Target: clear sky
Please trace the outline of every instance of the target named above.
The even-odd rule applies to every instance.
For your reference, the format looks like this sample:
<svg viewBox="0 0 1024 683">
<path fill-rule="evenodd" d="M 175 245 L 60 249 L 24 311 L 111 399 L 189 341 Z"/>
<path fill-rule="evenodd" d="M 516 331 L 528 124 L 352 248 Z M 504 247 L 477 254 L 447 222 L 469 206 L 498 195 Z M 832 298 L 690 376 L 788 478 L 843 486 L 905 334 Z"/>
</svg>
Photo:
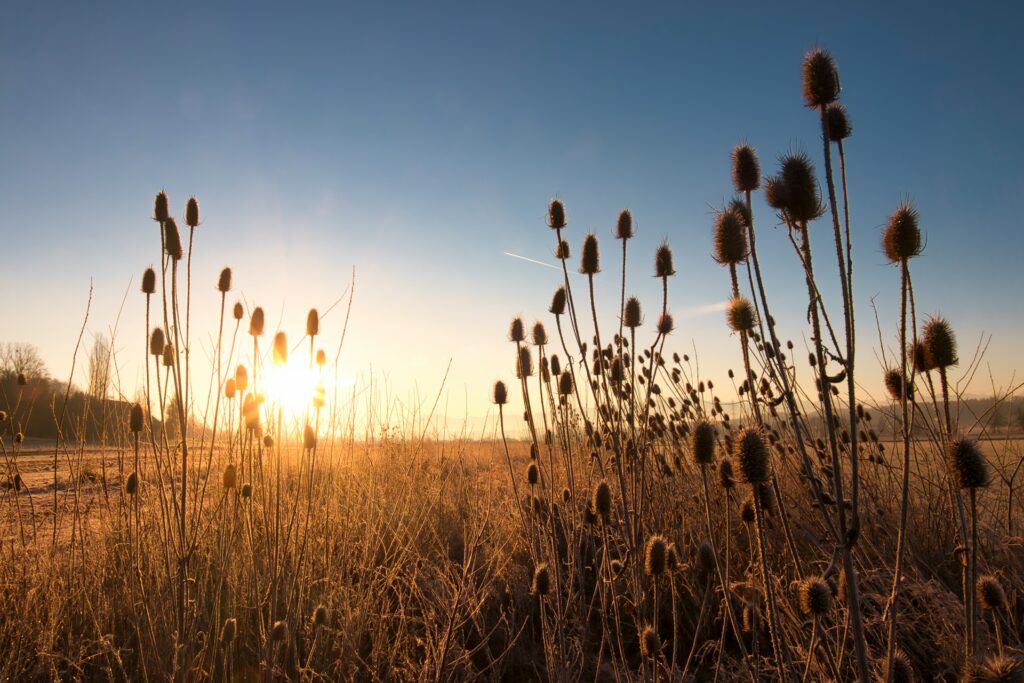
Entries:
<svg viewBox="0 0 1024 683">
<path fill-rule="evenodd" d="M 150 217 L 154 192 L 165 187 L 178 214 L 191 193 L 202 201 L 204 223 L 195 234 L 196 329 L 213 330 L 218 300 L 214 287 L 221 265 L 234 267 L 237 296 L 266 307 L 269 327 L 300 335 L 309 306 L 325 308 L 344 291 L 354 266 L 358 285 L 343 363 L 349 378 L 388 377 L 389 392 L 407 402 L 416 387 L 428 404 L 453 358 L 443 410 L 453 417 L 484 415 L 490 382 L 513 374 L 506 329 L 512 315 L 543 319 L 558 272 L 504 255 L 504 251 L 551 262 L 552 234 L 543 224 L 547 199 L 556 194 L 567 202 L 574 257 L 588 229 L 602 236 L 605 275 L 597 292 L 610 321 L 616 286 L 612 230 L 617 210 L 630 206 L 639 226 L 630 291 L 642 297 L 653 323 L 658 291 L 651 275 L 654 248 L 667 237 L 675 249 L 678 273 L 670 297 L 678 328 L 668 348 L 699 351 L 704 370 L 721 376 L 740 359 L 720 313 L 698 313 L 728 295 L 727 274 L 709 259 L 712 210 L 730 197 L 729 150 L 744 139 L 759 149 L 765 173 L 774 172 L 780 153 L 804 148 L 822 169 L 816 115 L 802 106 L 799 63 L 807 48 L 824 44 L 836 55 L 855 132 L 848 145 L 863 383 L 878 388 L 873 298 L 887 345 L 894 340 L 899 273 L 883 261 L 878 237 L 889 213 L 905 197 L 916 203 L 927 238 L 926 255 L 913 263 L 920 310 L 949 317 L 967 358 L 984 333 L 994 336 L 986 358 L 997 383 L 1006 384 L 1021 365 L 1023 239 L 1017 203 L 1024 194 L 1024 144 L 1018 130 L 1024 103 L 1019 31 L 1024 14 L 1017 3 L 577 3 L 365 3 L 172 3 L 8 3 L 0 11 L 0 339 L 38 345 L 55 377 L 67 376 L 91 278 L 95 289 L 88 334 L 110 333 L 127 290 L 117 341 L 122 385 L 133 386 L 139 376 L 143 313 L 138 276 L 159 258 L 159 235 Z M 784 232 L 759 198 L 760 243 L 777 318 L 787 338 L 804 338 L 805 289 Z M 324 320 L 327 344 L 335 344 L 342 315 L 335 311 Z M 821 223 L 816 243 L 826 264 L 828 224 Z M 972 392 L 987 392 L 987 367 Z"/>
</svg>

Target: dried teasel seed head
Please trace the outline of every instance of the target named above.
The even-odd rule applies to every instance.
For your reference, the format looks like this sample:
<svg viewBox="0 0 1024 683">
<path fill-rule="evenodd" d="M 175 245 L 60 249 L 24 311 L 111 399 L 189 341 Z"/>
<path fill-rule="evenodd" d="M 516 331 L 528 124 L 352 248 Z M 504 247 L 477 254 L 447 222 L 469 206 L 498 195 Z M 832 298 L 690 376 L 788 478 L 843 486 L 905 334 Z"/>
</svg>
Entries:
<svg viewBox="0 0 1024 683">
<path fill-rule="evenodd" d="M 246 394 L 243 400 L 243 415 L 247 430 L 254 431 L 260 426 L 259 404 L 251 392 Z"/>
<path fill-rule="evenodd" d="M 734 186 L 737 192 L 746 192 L 758 189 L 761 175 L 759 161 L 755 150 L 749 144 L 739 144 L 732 150 L 732 178 Z"/>
<path fill-rule="evenodd" d="M 249 334 L 255 337 L 261 336 L 264 334 L 265 322 L 265 316 L 262 307 L 256 307 L 252 312 L 250 319 L 250 325 Z"/>
<path fill-rule="evenodd" d="M 780 178 L 784 186 L 785 204 L 784 208 L 790 218 L 801 223 L 809 222 L 821 216 L 824 211 L 821 201 L 818 184 L 814 174 L 813 164 L 806 154 L 798 152 L 788 154 L 782 158 Z"/>
<path fill-rule="evenodd" d="M 705 540 L 700 543 L 698 547 L 697 558 L 697 568 L 698 574 L 703 581 L 707 581 L 715 574 L 716 570 L 715 552 L 711 544 Z"/>
<path fill-rule="evenodd" d="M 714 427 L 706 420 L 699 420 L 693 427 L 691 433 L 691 446 L 695 462 L 701 465 L 707 465 L 713 463 L 715 454 L 715 448 L 716 444 Z"/>
<path fill-rule="evenodd" d="M 303 438 L 303 448 L 308 451 L 314 450 L 316 447 L 317 441 L 315 432 L 311 426 L 307 424 L 304 429 Z"/>
<path fill-rule="evenodd" d="M 534 486 L 538 484 L 539 480 L 539 471 L 536 462 L 532 462 L 528 464 L 527 473 L 527 478 L 529 485 Z"/>
<path fill-rule="evenodd" d="M 610 519 L 612 503 L 612 494 L 610 485 L 607 481 L 603 480 L 595 486 L 592 498 L 592 507 L 594 512 L 603 523 L 607 524 Z"/>
<path fill-rule="evenodd" d="M 316 308 L 313 308 L 308 312 L 306 326 L 306 334 L 311 337 L 314 337 L 320 333 L 320 320 L 318 312 Z"/>
<path fill-rule="evenodd" d="M 747 633 L 752 633 L 760 629 L 760 612 L 757 606 L 752 602 L 747 602 L 744 606 L 742 616 L 742 630 Z"/>
<path fill-rule="evenodd" d="M 524 347 L 520 348 L 517 354 L 516 371 L 517 378 L 521 379 L 527 377 L 533 376 L 534 372 L 532 356 L 528 347 Z"/>
<path fill-rule="evenodd" d="M 995 576 L 989 575 L 978 577 L 976 589 L 979 603 L 984 609 L 993 610 L 999 610 L 1004 609 L 1007 605 L 1007 598 L 1004 590 L 1000 582 Z"/>
<path fill-rule="evenodd" d="M 756 324 L 756 315 L 753 306 L 749 300 L 741 296 L 730 300 L 727 310 L 727 321 L 730 328 L 734 331 L 739 332 L 752 330 Z"/>
<path fill-rule="evenodd" d="M 667 555 L 668 545 L 666 539 L 660 535 L 654 535 L 649 538 L 646 545 L 644 555 L 644 570 L 647 575 L 655 577 L 661 576 L 665 573 L 667 564 Z"/>
<path fill-rule="evenodd" d="M 539 321 L 534 324 L 532 331 L 532 340 L 534 345 L 541 346 L 548 344 L 548 337 L 544 325 Z"/>
<path fill-rule="evenodd" d="M 563 239 L 564 240 L 560 240 L 555 250 L 555 257 L 560 260 L 564 261 L 569 259 L 571 255 L 571 249 L 568 241 Z"/>
<path fill-rule="evenodd" d="M 714 247 L 714 258 L 720 265 L 736 265 L 745 261 L 749 253 L 746 229 L 746 220 L 743 214 L 731 208 L 716 212 L 713 237 Z"/>
<path fill-rule="evenodd" d="M 7 418 L 7 414 L 6 411 L 0 410 L 0 423 L 4 422 Z"/>
<path fill-rule="evenodd" d="M 813 108 L 829 105 L 838 98 L 841 89 L 838 71 L 834 58 L 826 49 L 816 48 L 809 51 L 804 57 L 802 70 L 803 80 L 803 94 L 806 106 Z"/>
<path fill-rule="evenodd" d="M 185 216 L 185 223 L 191 228 L 197 227 L 200 223 L 200 212 L 198 200 L 194 197 L 190 197 L 187 202 Z"/>
<path fill-rule="evenodd" d="M 768 479 L 770 470 L 769 455 L 761 431 L 755 428 L 748 427 L 741 432 L 735 442 L 736 453 L 735 454 L 743 480 L 749 484 L 759 484 L 764 482 Z"/>
<path fill-rule="evenodd" d="M 639 301 L 636 297 L 630 297 L 626 302 L 624 309 L 623 322 L 624 326 L 630 329 L 635 329 L 642 324 L 642 318 L 641 305 Z"/>
<path fill-rule="evenodd" d="M 153 219 L 160 222 L 166 221 L 169 217 L 169 202 L 168 197 L 165 191 L 162 190 L 157 193 L 154 203 L 154 212 Z"/>
<path fill-rule="evenodd" d="M 142 431 L 144 420 L 144 415 L 142 407 L 139 403 L 135 403 L 131 408 L 130 419 L 130 431 L 136 434 Z"/>
<path fill-rule="evenodd" d="M 719 466 L 719 480 L 722 487 L 727 490 L 734 488 L 735 484 L 734 474 L 732 462 L 729 458 L 723 458 Z"/>
<path fill-rule="evenodd" d="M 598 238 L 592 233 L 588 233 L 584 239 L 582 250 L 581 263 L 579 272 L 585 275 L 592 276 L 600 272 L 599 261 L 599 247 Z"/>
<path fill-rule="evenodd" d="M 318 349 L 316 353 L 316 359 L 315 361 L 317 365 L 323 367 L 326 363 L 326 355 L 324 349 Z"/>
<path fill-rule="evenodd" d="M 223 487 L 226 491 L 234 489 L 236 487 L 237 479 L 237 470 L 235 464 L 228 464 L 225 468 L 222 478 Z"/>
<path fill-rule="evenodd" d="M 504 382 L 500 381 L 496 381 L 493 388 L 493 402 L 497 405 L 501 406 L 507 404 L 508 396 L 507 388 Z"/>
<path fill-rule="evenodd" d="M 525 341 L 525 326 L 521 317 L 516 316 L 511 322 L 509 330 L 509 340 L 516 343 Z"/>
<path fill-rule="evenodd" d="M 233 317 L 236 321 L 240 321 L 244 316 L 244 308 L 240 302 L 235 302 L 233 309 Z"/>
<path fill-rule="evenodd" d="M 275 442 L 273 437 L 268 434 L 263 437 L 263 446 L 268 449 L 273 448 Z"/>
<path fill-rule="evenodd" d="M 635 234 L 634 226 L 632 216 L 629 209 L 623 209 L 618 215 L 615 233 L 617 239 L 624 240 L 631 239 Z"/>
<path fill-rule="evenodd" d="M 743 501 L 741 505 L 740 517 L 743 522 L 747 524 L 753 524 L 756 520 L 756 510 L 753 495 L 749 494 Z"/>
<path fill-rule="evenodd" d="M 662 646 L 660 637 L 655 629 L 649 625 L 645 625 L 642 629 L 639 636 L 641 654 L 646 657 L 657 658 L 660 654 Z"/>
<path fill-rule="evenodd" d="M 164 346 L 163 353 L 163 363 L 164 367 L 173 367 L 176 356 L 175 350 L 173 344 L 168 343 Z"/>
<path fill-rule="evenodd" d="M 558 390 L 559 395 L 566 396 L 572 394 L 574 387 L 573 376 L 567 371 L 559 375 Z"/>
<path fill-rule="evenodd" d="M 173 217 L 169 217 L 162 222 L 164 242 L 164 250 L 167 255 L 176 261 L 181 259 L 183 255 L 183 248 L 177 224 Z"/>
<path fill-rule="evenodd" d="M 988 464 L 976 441 L 963 437 L 953 442 L 949 449 L 950 462 L 958 484 L 960 488 L 967 489 L 983 488 L 989 485 L 991 478 Z"/>
<path fill-rule="evenodd" d="M 929 368 L 939 369 L 958 364 L 956 340 L 951 325 L 944 317 L 932 317 L 926 323 L 923 329 L 923 343 L 926 362 Z"/>
<path fill-rule="evenodd" d="M 156 356 L 160 356 L 163 354 L 165 343 L 165 336 L 163 330 L 160 328 L 156 328 L 151 332 L 150 343 L 150 354 Z"/>
<path fill-rule="evenodd" d="M 25 372 L 19 372 L 16 377 L 17 385 L 24 388 L 28 383 L 28 378 Z"/>
<path fill-rule="evenodd" d="M 914 683 L 915 677 L 914 671 L 909 659 L 903 651 L 897 650 L 894 655 L 890 676 L 891 683 Z"/>
<path fill-rule="evenodd" d="M 764 187 L 766 202 L 773 208 L 781 212 L 786 211 L 788 204 L 788 197 L 785 184 L 780 176 L 774 176 L 766 179 Z"/>
<path fill-rule="evenodd" d="M 980 662 L 969 662 L 966 667 L 962 679 L 963 683 L 1024 683 L 1024 668 L 1019 661 L 1003 655 L 994 655 Z"/>
<path fill-rule="evenodd" d="M 225 294 L 231 290 L 232 282 L 232 271 L 230 267 L 224 267 L 221 272 L 218 281 L 217 288 L 220 293 Z"/>
<path fill-rule="evenodd" d="M 311 619 L 312 623 L 316 626 L 324 626 L 327 622 L 328 615 L 327 608 L 323 605 L 318 605 L 313 612 Z"/>
<path fill-rule="evenodd" d="M 550 593 L 551 583 L 550 571 L 546 563 L 541 563 L 535 569 L 532 581 L 531 590 L 532 594 L 539 596 L 545 596 Z"/>
<path fill-rule="evenodd" d="M 241 489 L 241 494 L 242 498 L 246 499 L 251 498 L 253 489 L 251 483 L 244 483 Z"/>
<path fill-rule="evenodd" d="M 727 210 L 734 212 L 741 220 L 744 227 L 749 228 L 752 226 L 752 216 L 745 201 L 739 198 L 734 197 L 727 206 Z"/>
<path fill-rule="evenodd" d="M 564 203 L 558 198 L 550 200 L 548 208 L 548 226 L 554 229 L 560 229 L 565 228 L 567 224 Z"/>
<path fill-rule="evenodd" d="M 273 345 L 273 361 L 275 365 L 281 366 L 287 364 L 288 354 L 287 336 L 285 332 L 280 331 L 275 334 Z"/>
<path fill-rule="evenodd" d="M 138 477 L 137 473 L 133 471 L 127 477 L 125 485 L 125 493 L 131 496 L 137 495 L 138 491 Z"/>
<path fill-rule="evenodd" d="M 666 336 L 674 330 L 674 321 L 670 313 L 664 313 L 659 316 L 659 319 L 657 325 L 657 331 L 661 336 Z"/>
<path fill-rule="evenodd" d="M 152 267 L 145 269 L 142 279 L 141 291 L 148 295 L 154 294 L 156 290 L 156 276 L 155 271 Z"/>
<path fill-rule="evenodd" d="M 826 115 L 829 139 L 834 142 L 838 142 L 847 139 L 852 133 L 852 128 L 847 109 L 843 104 L 833 103 L 828 106 L 826 110 Z"/>
<path fill-rule="evenodd" d="M 829 612 L 834 604 L 831 589 L 827 582 L 819 577 L 812 577 L 805 580 L 799 585 L 798 594 L 801 611 L 807 616 L 819 617 Z"/>
<path fill-rule="evenodd" d="M 237 623 L 235 618 L 227 618 L 222 627 L 221 636 L 222 642 L 229 643 L 233 641 L 236 635 L 237 627 Z"/>
<path fill-rule="evenodd" d="M 561 315 L 565 312 L 566 304 L 566 291 L 564 287 L 559 287 L 554 292 L 549 310 L 553 315 L 557 316 Z"/>
<path fill-rule="evenodd" d="M 224 395 L 226 399 L 233 399 L 237 391 L 236 386 L 236 380 L 232 377 L 226 380 L 224 387 Z"/>
<path fill-rule="evenodd" d="M 673 254 L 671 248 L 667 242 L 663 242 L 657 249 L 655 257 L 655 277 L 662 278 L 666 278 L 676 274 L 673 265 Z"/>
<path fill-rule="evenodd" d="M 273 625 L 271 632 L 271 640 L 274 642 L 280 642 L 284 640 L 287 633 L 287 623 L 283 620 L 278 620 Z"/>
<path fill-rule="evenodd" d="M 922 245 L 921 235 L 918 222 L 918 212 L 909 202 L 902 202 L 890 216 L 886 227 L 883 232 L 882 243 L 883 250 L 888 260 L 892 263 L 898 264 L 917 256 L 921 253 Z"/>
<path fill-rule="evenodd" d="M 23 443 L 24 439 L 24 434 L 21 432 L 16 432 L 13 437 L 13 442 L 15 445 L 19 445 Z"/>
<path fill-rule="evenodd" d="M 241 364 L 237 366 L 235 373 L 235 386 L 238 392 L 245 392 L 248 388 L 248 376 L 246 367 Z"/>
<path fill-rule="evenodd" d="M 557 376 L 561 375 L 562 373 L 561 365 L 560 360 L 557 354 L 552 354 L 550 361 L 550 370 L 552 375 Z"/>
<path fill-rule="evenodd" d="M 909 401 L 912 401 L 914 395 L 913 386 L 901 373 L 898 369 L 893 368 L 888 370 L 884 373 L 884 382 L 887 390 L 894 401 L 901 401 L 905 393 Z"/>
</svg>

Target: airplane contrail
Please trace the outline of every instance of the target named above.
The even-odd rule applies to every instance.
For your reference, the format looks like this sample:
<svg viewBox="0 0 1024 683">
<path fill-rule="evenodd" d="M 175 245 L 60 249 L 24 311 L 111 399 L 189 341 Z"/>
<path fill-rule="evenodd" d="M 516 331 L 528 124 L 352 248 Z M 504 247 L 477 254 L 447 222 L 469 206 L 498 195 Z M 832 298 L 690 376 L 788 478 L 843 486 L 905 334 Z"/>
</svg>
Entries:
<svg viewBox="0 0 1024 683">
<path fill-rule="evenodd" d="M 508 252 L 501 252 L 505 255 L 547 267 L 558 270 L 558 267 L 551 264 L 530 258 L 524 256 L 518 255 Z"/>
<path fill-rule="evenodd" d="M 728 306 L 727 300 L 719 303 L 709 304 L 688 308 L 681 311 L 681 317 L 695 317 L 725 310 Z"/>
</svg>

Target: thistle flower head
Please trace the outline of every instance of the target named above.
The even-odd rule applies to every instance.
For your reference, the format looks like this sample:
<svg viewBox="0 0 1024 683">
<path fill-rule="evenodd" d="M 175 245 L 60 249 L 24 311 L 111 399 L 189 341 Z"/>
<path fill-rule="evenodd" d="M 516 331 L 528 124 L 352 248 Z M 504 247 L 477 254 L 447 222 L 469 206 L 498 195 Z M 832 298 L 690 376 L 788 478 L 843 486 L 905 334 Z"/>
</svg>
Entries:
<svg viewBox="0 0 1024 683">
<path fill-rule="evenodd" d="M 552 375 L 557 376 L 561 375 L 561 366 L 559 358 L 557 354 L 553 354 L 550 359 L 550 370 Z"/>
<path fill-rule="evenodd" d="M 819 617 L 829 612 L 832 608 L 833 600 L 831 589 L 826 581 L 818 577 L 811 577 L 800 583 L 798 592 L 801 611 L 807 616 Z"/>
<path fill-rule="evenodd" d="M 727 321 L 731 330 L 738 332 L 752 330 L 756 323 L 756 315 L 753 306 L 749 300 L 741 296 L 730 300 L 727 310 Z"/>
<path fill-rule="evenodd" d="M 532 329 L 532 340 L 534 345 L 541 346 L 548 344 L 548 339 L 544 325 L 540 321 L 536 321 Z"/>
<path fill-rule="evenodd" d="M 275 365 L 281 366 L 287 364 L 288 354 L 287 336 L 285 332 L 280 331 L 275 334 L 273 345 L 273 361 Z"/>
<path fill-rule="evenodd" d="M 497 405 L 506 405 L 508 397 L 507 388 L 504 382 L 500 381 L 496 381 L 493 388 L 493 402 Z"/>
<path fill-rule="evenodd" d="M 187 202 L 185 216 L 185 223 L 191 228 L 197 227 L 200 223 L 200 212 L 198 200 L 194 197 L 190 197 Z"/>
<path fill-rule="evenodd" d="M 780 177 L 784 187 L 783 193 L 785 200 L 784 208 L 790 218 L 801 223 L 809 222 L 821 216 L 824 211 L 821 201 L 818 184 L 814 174 L 813 164 L 808 156 L 801 152 L 787 154 L 782 159 Z"/>
<path fill-rule="evenodd" d="M 755 150 L 749 144 L 739 144 L 732 150 L 732 178 L 734 186 L 737 192 L 755 191 L 760 185 L 760 170 L 759 161 Z"/>
<path fill-rule="evenodd" d="M 671 248 L 667 242 L 663 242 L 657 249 L 655 257 L 655 277 L 662 278 L 666 278 L 676 274 L 673 264 L 673 254 Z"/>
<path fill-rule="evenodd" d="M 649 538 L 645 547 L 644 560 L 644 569 L 647 575 L 657 577 L 664 574 L 667 566 L 667 553 L 668 545 L 666 540 L 663 536 L 655 535 Z"/>
<path fill-rule="evenodd" d="M 930 364 L 925 347 L 924 342 L 919 340 L 911 346 L 910 352 L 913 362 L 914 371 L 918 373 L 924 373 L 936 369 Z"/>
<path fill-rule="evenodd" d="M 572 394 L 574 387 L 573 376 L 567 371 L 559 375 L 558 390 L 559 395 L 566 396 Z"/>
<path fill-rule="evenodd" d="M 560 316 L 565 312 L 566 304 L 566 291 L 564 287 L 558 287 L 555 291 L 549 308 L 549 312 L 556 316 Z"/>
<path fill-rule="evenodd" d="M 918 213 L 914 207 L 907 202 L 902 202 L 890 216 L 886 227 L 883 233 L 882 244 L 884 253 L 889 261 L 897 264 L 917 256 L 921 253 L 922 244 L 920 231 L 918 223 Z"/>
<path fill-rule="evenodd" d="M 701 465 L 706 465 L 710 464 L 714 461 L 715 449 L 716 444 L 714 427 L 706 420 L 699 420 L 693 427 L 691 433 L 691 446 L 695 462 Z"/>
<path fill-rule="evenodd" d="M 312 308 L 308 311 L 306 326 L 306 334 L 311 337 L 314 337 L 320 333 L 320 320 L 318 312 L 316 308 Z"/>
<path fill-rule="evenodd" d="M 157 193 L 154 203 L 154 212 L 153 219 L 160 222 L 166 221 L 169 217 L 169 202 L 168 197 L 165 191 L 162 190 Z"/>
<path fill-rule="evenodd" d="M 923 342 L 926 361 L 930 368 L 940 369 L 958 364 L 956 340 L 951 325 L 944 317 L 932 317 L 926 323 L 923 329 Z"/>
<path fill-rule="evenodd" d="M 811 108 L 825 106 L 835 101 L 838 97 L 841 89 L 838 71 L 834 58 L 827 50 L 820 48 L 814 48 L 806 54 L 803 61 L 803 93 L 806 106 Z"/>
<path fill-rule="evenodd" d="M 156 328 L 151 332 L 150 343 L 150 353 L 154 356 L 161 356 L 163 353 L 165 345 L 165 336 L 163 330 L 160 328 Z"/>
<path fill-rule="evenodd" d="M 839 142 L 849 137 L 852 133 L 852 128 L 847 109 L 844 105 L 837 103 L 833 103 L 828 106 L 826 110 L 826 116 L 829 139 L 834 142 Z"/>
<path fill-rule="evenodd" d="M 599 261 L 599 249 L 598 238 L 592 233 L 588 233 L 584 239 L 581 258 L 580 273 L 586 275 L 591 276 L 600 272 Z"/>
<path fill-rule="evenodd" d="M 154 269 L 151 267 L 145 270 L 142 279 L 142 284 L 141 291 L 148 295 L 154 294 L 156 290 L 156 275 Z"/>
<path fill-rule="evenodd" d="M 181 259 L 183 255 L 183 249 L 180 235 L 176 221 L 173 217 L 169 217 L 162 222 L 164 239 L 164 250 L 167 255 L 176 261 Z"/>
<path fill-rule="evenodd" d="M 251 336 L 258 337 L 264 335 L 265 317 L 262 307 L 256 307 L 252 312 L 250 320 L 250 327 L 249 332 Z"/>
<path fill-rule="evenodd" d="M 564 203 L 558 198 L 550 200 L 548 208 L 548 225 L 553 229 L 558 229 L 565 228 L 567 224 Z"/>
<path fill-rule="evenodd" d="M 520 348 L 517 354 L 516 371 L 516 376 L 520 379 L 533 376 L 534 372 L 533 361 L 529 348 L 524 346 Z"/>
<path fill-rule="evenodd" d="M 639 301 L 636 297 L 630 297 L 626 302 L 624 309 L 623 322 L 624 326 L 631 329 L 635 329 L 641 325 L 642 321 L 641 305 Z"/>
<path fill-rule="evenodd" d="M 509 340 L 516 343 L 525 341 L 525 326 L 521 317 L 516 316 L 511 322 L 509 330 Z"/>
<path fill-rule="evenodd" d="M 557 259 L 564 261 L 570 258 L 571 254 L 570 246 L 568 241 L 563 239 L 564 240 L 560 240 L 555 250 L 555 255 Z"/>
<path fill-rule="evenodd" d="M 768 479 L 770 466 L 769 461 L 769 455 L 760 430 L 749 426 L 741 432 L 735 442 L 736 458 L 739 464 L 739 469 L 744 481 L 750 484 L 759 484 L 764 482 Z"/>
<path fill-rule="evenodd" d="M 1016 660 L 1003 655 L 995 655 L 981 662 L 969 662 L 966 668 L 962 679 L 963 683 L 1024 683 L 1024 667 Z"/>
<path fill-rule="evenodd" d="M 657 331 L 661 336 L 666 336 L 672 332 L 674 328 L 674 321 L 670 313 L 662 313 L 659 317 L 657 325 Z"/>
<path fill-rule="evenodd" d="M 950 463 L 960 488 L 967 489 L 983 488 L 989 485 L 991 479 L 989 470 L 989 466 L 976 441 L 963 437 L 952 443 L 949 450 Z"/>
<path fill-rule="evenodd" d="M 622 240 L 627 240 L 632 238 L 635 234 L 634 226 L 632 216 L 629 209 L 623 209 L 618 215 L 616 226 L 616 238 Z"/>
<path fill-rule="evenodd" d="M 884 374 L 884 382 L 887 390 L 894 401 L 901 401 L 905 393 L 908 400 L 913 400 L 913 385 L 901 374 L 900 370 L 894 368 L 887 370 Z"/>
<path fill-rule="evenodd" d="M 743 214 L 730 207 L 716 213 L 713 232 L 714 252 L 714 258 L 720 265 L 737 265 L 745 261 L 749 253 L 746 229 L 747 222 Z"/>
<path fill-rule="evenodd" d="M 1004 590 L 1000 582 L 995 576 L 990 575 L 986 575 L 978 578 L 976 587 L 979 604 L 985 609 L 992 610 L 997 610 L 1004 609 L 1007 605 L 1007 598 Z"/>
</svg>

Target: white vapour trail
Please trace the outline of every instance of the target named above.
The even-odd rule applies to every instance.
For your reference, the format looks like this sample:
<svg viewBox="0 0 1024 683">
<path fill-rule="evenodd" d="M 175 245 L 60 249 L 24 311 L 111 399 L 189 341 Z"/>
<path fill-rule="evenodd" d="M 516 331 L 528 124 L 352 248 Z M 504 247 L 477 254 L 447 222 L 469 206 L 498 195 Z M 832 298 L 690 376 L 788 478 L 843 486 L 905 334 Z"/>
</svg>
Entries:
<svg viewBox="0 0 1024 683">
<path fill-rule="evenodd" d="M 533 263 L 551 268 L 556 270 L 559 268 L 557 266 L 541 261 L 523 256 L 514 254 L 509 252 L 501 252 L 505 255 Z"/>
<path fill-rule="evenodd" d="M 679 313 L 680 317 L 696 317 L 726 310 L 728 306 L 728 301 L 724 301 L 718 303 L 708 304 L 684 309 Z"/>
</svg>

